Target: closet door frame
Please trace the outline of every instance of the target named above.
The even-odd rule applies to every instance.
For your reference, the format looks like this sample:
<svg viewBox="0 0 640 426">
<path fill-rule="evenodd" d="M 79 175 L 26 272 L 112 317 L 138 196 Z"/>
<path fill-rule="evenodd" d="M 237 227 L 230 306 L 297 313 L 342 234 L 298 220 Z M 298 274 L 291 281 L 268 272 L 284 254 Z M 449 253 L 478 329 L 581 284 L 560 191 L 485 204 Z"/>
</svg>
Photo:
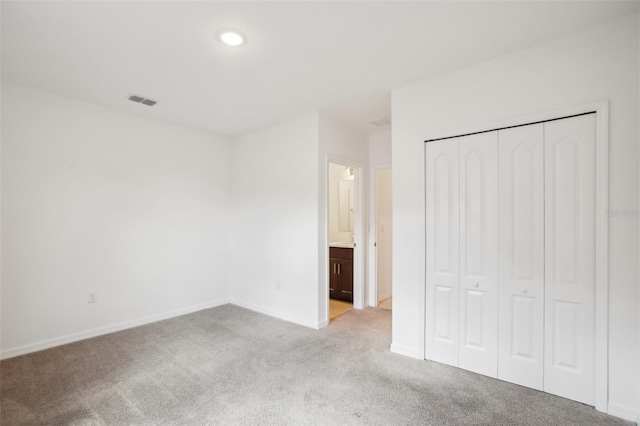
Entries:
<svg viewBox="0 0 640 426">
<path fill-rule="evenodd" d="M 422 139 L 425 154 L 427 144 L 432 141 L 459 137 L 476 133 L 485 132 L 555 120 L 588 113 L 596 113 L 596 157 L 595 208 L 595 371 L 595 407 L 598 411 L 609 412 L 608 401 L 608 289 L 608 218 L 606 214 L 609 209 L 608 197 L 609 169 L 609 100 L 596 102 L 563 108 L 465 127 L 425 135 Z M 429 319 L 426 313 L 427 299 L 426 281 L 422 287 L 423 302 L 421 306 L 421 318 L 419 342 L 424 342 L 422 349 L 422 359 L 425 352 L 425 332 Z M 424 245 L 426 254 L 426 230 Z"/>
</svg>

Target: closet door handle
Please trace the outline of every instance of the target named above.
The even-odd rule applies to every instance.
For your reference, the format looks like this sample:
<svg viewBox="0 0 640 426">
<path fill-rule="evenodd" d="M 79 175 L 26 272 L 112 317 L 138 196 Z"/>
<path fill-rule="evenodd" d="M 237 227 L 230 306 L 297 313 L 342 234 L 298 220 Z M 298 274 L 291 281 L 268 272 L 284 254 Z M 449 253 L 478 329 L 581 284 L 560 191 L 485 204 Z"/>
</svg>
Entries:
<svg viewBox="0 0 640 426">
<path fill-rule="evenodd" d="M 333 274 L 336 274 L 336 265 L 335 263 L 331 266 L 333 266 Z"/>
<path fill-rule="evenodd" d="M 338 264 L 338 274 L 341 274 L 341 264 Z"/>
</svg>

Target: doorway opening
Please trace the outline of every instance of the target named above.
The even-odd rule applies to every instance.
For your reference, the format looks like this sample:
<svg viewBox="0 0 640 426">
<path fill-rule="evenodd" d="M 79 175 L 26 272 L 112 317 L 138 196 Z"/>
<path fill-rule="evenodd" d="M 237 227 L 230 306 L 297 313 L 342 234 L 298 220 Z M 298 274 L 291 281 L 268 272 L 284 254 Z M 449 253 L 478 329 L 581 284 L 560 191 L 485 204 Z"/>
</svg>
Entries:
<svg viewBox="0 0 640 426">
<path fill-rule="evenodd" d="M 375 259 L 375 277 L 376 295 L 375 306 L 385 309 L 392 310 L 392 200 L 391 196 L 392 192 L 392 170 L 389 166 L 384 168 L 379 168 L 375 170 L 375 205 L 374 203 L 375 215 L 374 253 Z"/>
<path fill-rule="evenodd" d="M 342 314 L 354 308 L 354 286 L 357 269 L 353 267 L 357 260 L 353 253 L 357 250 L 358 214 L 357 168 L 348 164 L 341 164 L 330 162 L 328 173 L 328 225 L 329 257 L 328 261 L 329 269 L 328 273 L 329 279 L 328 304 L 330 321 Z"/>
<path fill-rule="evenodd" d="M 368 306 L 392 310 L 392 237 L 393 233 L 392 224 L 392 171 L 391 164 L 380 164 L 370 167 L 369 192 L 369 221 L 370 225 L 369 229 L 370 239 L 369 238 L 367 301 Z"/>
</svg>

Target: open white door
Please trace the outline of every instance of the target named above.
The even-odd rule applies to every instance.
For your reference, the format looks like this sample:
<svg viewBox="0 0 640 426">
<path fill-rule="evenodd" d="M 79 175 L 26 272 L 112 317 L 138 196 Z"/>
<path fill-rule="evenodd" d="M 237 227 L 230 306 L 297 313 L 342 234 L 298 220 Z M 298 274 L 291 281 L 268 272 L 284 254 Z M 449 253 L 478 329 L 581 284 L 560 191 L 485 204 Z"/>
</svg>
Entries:
<svg viewBox="0 0 640 426">
<path fill-rule="evenodd" d="M 376 269 L 377 291 L 377 302 L 390 298 L 392 295 L 392 204 L 391 195 L 392 173 L 391 168 L 384 168 L 375 171 L 375 189 L 376 247 Z"/>
</svg>

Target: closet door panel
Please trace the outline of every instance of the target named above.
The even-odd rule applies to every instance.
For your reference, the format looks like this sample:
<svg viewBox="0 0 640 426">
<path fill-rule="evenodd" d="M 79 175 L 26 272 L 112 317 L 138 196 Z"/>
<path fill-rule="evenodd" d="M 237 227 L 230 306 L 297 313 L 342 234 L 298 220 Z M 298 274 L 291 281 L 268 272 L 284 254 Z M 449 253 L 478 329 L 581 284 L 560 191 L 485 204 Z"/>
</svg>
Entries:
<svg viewBox="0 0 640 426">
<path fill-rule="evenodd" d="M 542 123 L 499 131 L 499 235 L 499 288 L 499 349 L 498 378 L 507 381 L 539 390 L 543 390 L 544 294 L 544 132 Z"/>
<path fill-rule="evenodd" d="M 546 123 L 544 127 L 545 147 L 545 350 L 544 391 L 591 405 L 595 402 L 594 357 L 595 260 L 595 113 Z"/>
<path fill-rule="evenodd" d="M 498 167 L 497 132 L 489 132 L 460 138 L 459 142 L 460 160 L 460 312 L 459 367 L 493 377 L 497 377 L 498 279 Z"/>
<path fill-rule="evenodd" d="M 425 358 L 458 367 L 458 335 L 459 263 L 459 163 L 458 140 L 454 139 L 426 143 L 426 213 L 427 217 L 426 230 L 427 235 L 426 248 L 426 291 Z"/>
</svg>

